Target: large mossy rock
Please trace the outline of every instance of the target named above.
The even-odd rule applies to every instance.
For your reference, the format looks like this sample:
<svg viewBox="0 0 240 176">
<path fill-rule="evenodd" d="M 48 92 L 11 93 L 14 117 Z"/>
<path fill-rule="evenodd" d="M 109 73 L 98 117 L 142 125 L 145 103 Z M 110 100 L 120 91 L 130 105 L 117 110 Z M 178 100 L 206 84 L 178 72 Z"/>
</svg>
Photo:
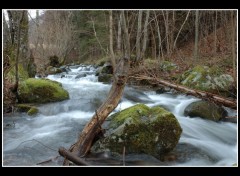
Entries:
<svg viewBox="0 0 240 176">
<path fill-rule="evenodd" d="M 62 88 L 61 83 L 55 82 L 57 81 L 53 81 L 46 79 L 40 79 L 30 78 L 20 83 L 20 87 L 19 85 L 19 101 L 22 103 L 43 103 L 59 101 L 64 100 L 69 98 L 69 95 L 67 91 Z"/>
<path fill-rule="evenodd" d="M 197 66 L 195 67 L 185 72 L 185 73 L 180 76 L 179 81 L 181 84 L 192 88 L 210 92 L 215 93 L 219 93 L 223 95 L 227 95 L 227 93 L 231 87 L 232 83 L 233 85 L 234 80 L 231 75 L 225 74 L 223 74 L 222 70 L 217 67 L 212 67 L 210 68 L 206 66 Z"/>
<path fill-rule="evenodd" d="M 127 154 L 132 153 L 142 153 L 149 154 L 155 157 L 160 159 L 162 155 L 174 149 L 178 142 L 182 132 L 182 128 L 173 114 L 166 110 L 160 107 L 156 107 L 150 108 L 143 104 L 138 104 L 115 114 L 109 117 L 111 121 L 108 126 L 109 129 L 106 134 L 106 137 L 99 140 L 94 144 L 91 150 L 93 152 L 97 152 L 108 151 L 115 152 L 121 155 L 125 145 L 126 152 Z"/>
<path fill-rule="evenodd" d="M 216 104 L 204 101 L 198 101 L 190 104 L 186 107 L 184 111 L 184 115 L 192 117 L 201 117 L 201 118 L 210 120 L 214 121 L 218 121 L 223 118 L 227 115 L 227 113 L 223 108 L 216 105 Z"/>
</svg>

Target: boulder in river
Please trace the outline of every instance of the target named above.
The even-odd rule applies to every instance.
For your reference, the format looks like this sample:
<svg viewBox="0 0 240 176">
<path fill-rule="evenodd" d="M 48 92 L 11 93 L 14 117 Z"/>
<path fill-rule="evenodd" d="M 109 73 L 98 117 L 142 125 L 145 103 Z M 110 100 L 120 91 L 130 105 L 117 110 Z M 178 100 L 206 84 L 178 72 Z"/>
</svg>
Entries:
<svg viewBox="0 0 240 176">
<path fill-rule="evenodd" d="M 111 83 L 112 81 L 112 74 L 100 74 L 98 77 L 98 81 L 100 82 L 107 83 Z"/>
<path fill-rule="evenodd" d="M 97 153 L 95 152 L 110 151 L 122 155 L 123 148 L 125 145 L 126 152 L 127 154 L 132 153 L 142 153 L 149 154 L 157 158 L 159 158 L 168 152 L 174 149 L 178 142 L 182 132 L 182 129 L 178 121 L 172 113 L 158 106 L 151 108 L 143 104 L 138 104 L 136 105 L 114 114 L 107 118 L 111 120 L 108 126 L 108 130 L 105 137 L 97 141 L 92 147 L 91 151 Z"/>
<path fill-rule="evenodd" d="M 19 93 L 18 91 L 19 97 L 19 102 L 24 103 L 43 103 L 59 101 L 64 100 L 69 98 L 69 96 L 68 92 L 64 89 L 62 87 L 61 83 L 57 82 L 58 81 L 53 81 L 46 79 L 40 79 L 30 78 L 20 83 L 19 88 Z"/>
<path fill-rule="evenodd" d="M 201 118 L 210 120 L 214 121 L 218 121 L 223 118 L 227 115 L 227 112 L 221 107 L 220 107 L 213 103 L 205 101 L 198 101 L 190 104 L 186 107 L 184 111 L 184 115 L 192 117 L 201 117 Z"/>
</svg>

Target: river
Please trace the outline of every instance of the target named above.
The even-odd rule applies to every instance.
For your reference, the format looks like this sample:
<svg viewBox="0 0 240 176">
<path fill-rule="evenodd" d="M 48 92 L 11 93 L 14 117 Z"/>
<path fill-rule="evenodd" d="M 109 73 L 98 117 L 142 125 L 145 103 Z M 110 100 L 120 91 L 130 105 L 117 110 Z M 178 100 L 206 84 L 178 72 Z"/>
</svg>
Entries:
<svg viewBox="0 0 240 176">
<path fill-rule="evenodd" d="M 91 118 L 95 110 L 105 99 L 111 85 L 98 82 L 95 75 L 96 69 L 90 66 L 71 66 L 71 71 L 67 73 L 64 77 L 60 74 L 56 75 L 49 75 L 48 78 L 62 83 L 63 87 L 69 92 L 70 99 L 64 101 L 38 105 L 39 112 L 35 117 L 31 117 L 24 113 L 15 113 L 11 115 L 5 115 L 3 118 L 3 166 L 61 166 L 63 159 L 58 153 L 58 148 L 62 146 L 68 149 L 76 140 L 84 126 Z M 173 160 L 160 161 L 150 156 L 144 154 L 138 155 L 132 154 L 125 157 L 125 165 L 146 166 L 231 166 L 237 162 L 238 145 L 237 140 L 237 124 L 226 122 L 215 122 L 201 119 L 200 117 L 192 118 L 184 116 L 184 108 L 191 103 L 200 100 L 197 98 L 180 94 L 175 94 L 168 92 L 161 94 L 157 94 L 153 91 L 130 87 L 127 86 L 121 101 L 113 113 L 124 109 L 138 103 L 144 103 L 149 106 L 161 105 L 166 108 L 174 114 L 178 120 L 183 130 L 179 143 L 171 153 L 175 156 Z M 95 165 L 122 165 L 121 158 L 115 157 L 108 153 L 102 153 L 89 156 L 86 160 Z M 236 111 L 226 108 L 230 116 L 238 114 Z M 75 77 L 80 74 L 86 76 L 79 78 Z M 37 163 L 49 160 L 50 161 L 40 164 Z"/>
</svg>

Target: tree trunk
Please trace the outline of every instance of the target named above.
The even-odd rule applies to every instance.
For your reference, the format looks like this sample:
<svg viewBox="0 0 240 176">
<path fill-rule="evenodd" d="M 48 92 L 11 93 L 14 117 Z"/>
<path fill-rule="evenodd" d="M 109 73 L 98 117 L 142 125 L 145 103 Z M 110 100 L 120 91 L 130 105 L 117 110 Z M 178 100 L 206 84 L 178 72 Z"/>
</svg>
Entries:
<svg viewBox="0 0 240 176">
<path fill-rule="evenodd" d="M 187 20 L 190 13 L 190 10 L 189 10 L 183 23 L 181 27 L 180 26 L 180 30 L 179 30 L 174 42 L 173 49 L 175 49 L 178 37 L 179 37 L 179 33 L 180 34 L 183 27 Z"/>
<path fill-rule="evenodd" d="M 166 45 L 167 55 L 168 57 L 170 53 L 169 40 L 169 26 L 168 19 L 169 13 L 170 12 L 166 11 L 166 18 L 164 13 L 162 10 L 163 16 L 163 17 L 165 24 L 165 33 Z"/>
<path fill-rule="evenodd" d="M 196 63 L 198 59 L 198 43 L 199 29 L 199 21 L 198 23 L 199 19 L 199 12 L 200 11 L 196 10 L 195 21 L 195 41 L 194 54 L 194 58 Z"/>
<path fill-rule="evenodd" d="M 141 39 L 140 41 L 141 37 L 142 23 L 142 12 L 144 11 L 140 10 L 139 9 L 138 22 L 137 30 L 136 43 L 136 61 L 138 62 L 141 58 L 141 48 L 140 50 L 141 44 Z"/>
<path fill-rule="evenodd" d="M 188 95 L 192 95 L 205 100 L 213 102 L 220 105 L 225 105 L 223 106 L 229 107 L 235 109 L 237 108 L 237 104 L 236 101 L 230 100 L 222 97 L 215 94 L 210 93 L 202 91 L 196 90 L 191 89 L 183 86 L 171 83 L 167 81 L 152 77 L 144 76 L 131 76 L 131 78 L 134 78 L 140 80 L 146 80 L 151 81 L 155 84 L 158 83 L 177 90 L 182 92 Z"/>
<path fill-rule="evenodd" d="M 217 13 L 218 13 L 216 10 L 215 14 L 216 12 L 215 18 L 214 31 L 214 53 L 216 56 L 217 52 Z"/>
<path fill-rule="evenodd" d="M 122 36 L 121 32 L 122 32 L 121 26 L 122 16 L 120 13 L 119 17 L 118 26 L 118 30 L 117 45 L 117 55 L 119 56 L 121 52 L 121 47 L 122 49 L 121 44 L 122 46 L 121 40 Z"/>
<path fill-rule="evenodd" d="M 143 59 L 145 55 L 146 48 L 148 36 L 148 28 L 147 30 L 149 16 L 150 12 L 148 9 L 146 12 L 146 15 L 144 27 L 144 31 L 142 32 L 144 32 L 143 41 L 143 46 L 141 54 L 142 52 L 141 56 L 141 59 Z"/>
<path fill-rule="evenodd" d="M 235 51 L 236 53 L 235 40 L 235 24 L 234 15 L 234 11 L 231 11 L 231 22 L 232 34 L 231 38 L 232 46 L 232 57 L 233 61 L 232 59 L 233 63 L 233 77 L 235 82 L 236 82 L 236 78 L 237 80 L 236 75 L 236 55 Z"/>
<path fill-rule="evenodd" d="M 156 53 L 157 47 L 156 49 L 156 44 L 154 31 L 152 25 L 153 24 L 150 24 L 151 34 L 152 39 L 150 40 L 152 40 L 151 45 L 152 43 L 152 58 L 156 59 L 157 58 Z"/>
<path fill-rule="evenodd" d="M 112 12 L 110 9 L 109 16 L 109 26 L 110 34 L 109 38 L 110 40 L 110 44 L 109 48 L 110 46 L 111 61 L 113 68 L 113 73 L 115 73 L 116 66 L 116 62 L 114 53 L 113 48 L 113 21 L 112 16 Z"/>
<path fill-rule="evenodd" d="M 158 56 L 159 62 L 161 57 L 162 55 L 162 59 L 164 57 L 163 54 L 162 43 L 160 30 L 157 17 L 156 13 L 154 10 L 155 19 L 157 30 L 159 40 L 158 49 L 159 53 Z"/>
<path fill-rule="evenodd" d="M 121 12 L 122 14 L 123 30 L 124 32 L 124 47 L 125 45 L 124 50 L 125 58 L 130 58 L 130 39 L 128 31 L 128 28 L 126 24 L 126 20 L 125 16 L 124 11 Z"/>
</svg>

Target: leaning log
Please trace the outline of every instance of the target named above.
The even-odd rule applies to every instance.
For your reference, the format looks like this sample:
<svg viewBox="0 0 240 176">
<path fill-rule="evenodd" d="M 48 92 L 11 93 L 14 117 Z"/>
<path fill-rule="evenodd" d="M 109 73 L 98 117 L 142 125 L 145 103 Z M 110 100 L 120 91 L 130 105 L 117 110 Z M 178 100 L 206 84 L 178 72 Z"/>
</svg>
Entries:
<svg viewBox="0 0 240 176">
<path fill-rule="evenodd" d="M 72 154 L 77 156 L 78 157 L 84 157 L 89 151 L 93 143 L 95 136 L 99 134 L 102 131 L 101 126 L 110 113 L 116 108 L 122 96 L 124 89 L 126 83 L 128 78 L 128 72 L 130 64 L 129 59 L 127 58 L 122 58 L 117 65 L 116 68 L 114 75 L 114 79 L 113 83 L 106 100 L 105 101 L 96 111 L 89 123 L 86 125 L 81 133 L 79 138 L 77 142 L 71 146 L 69 150 Z M 69 165 L 69 162 L 65 159 L 63 165 Z M 66 158 L 69 159 L 71 158 Z"/>
<path fill-rule="evenodd" d="M 225 106 L 233 109 L 237 109 L 237 103 L 236 101 L 225 98 L 218 95 L 203 91 L 191 89 L 187 87 L 180 85 L 175 84 L 155 77 L 151 77 L 139 75 L 140 76 L 132 76 L 130 77 L 139 80 L 146 80 L 154 82 L 154 84 L 158 83 L 159 84 L 172 88 L 176 90 L 184 93 L 188 95 L 192 95 L 201 99 L 205 100 L 210 101 L 216 104 Z"/>
</svg>

